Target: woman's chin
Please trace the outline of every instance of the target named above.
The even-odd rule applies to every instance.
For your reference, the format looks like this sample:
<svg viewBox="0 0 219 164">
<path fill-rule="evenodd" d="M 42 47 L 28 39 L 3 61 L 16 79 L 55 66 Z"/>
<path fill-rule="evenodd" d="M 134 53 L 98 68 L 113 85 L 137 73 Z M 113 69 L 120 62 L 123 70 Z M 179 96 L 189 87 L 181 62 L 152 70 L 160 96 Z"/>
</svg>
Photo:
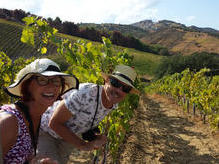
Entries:
<svg viewBox="0 0 219 164">
<path fill-rule="evenodd" d="M 57 98 L 53 97 L 45 97 L 44 95 L 42 102 L 40 103 L 43 103 L 45 105 L 50 106 L 55 102 Z"/>
</svg>

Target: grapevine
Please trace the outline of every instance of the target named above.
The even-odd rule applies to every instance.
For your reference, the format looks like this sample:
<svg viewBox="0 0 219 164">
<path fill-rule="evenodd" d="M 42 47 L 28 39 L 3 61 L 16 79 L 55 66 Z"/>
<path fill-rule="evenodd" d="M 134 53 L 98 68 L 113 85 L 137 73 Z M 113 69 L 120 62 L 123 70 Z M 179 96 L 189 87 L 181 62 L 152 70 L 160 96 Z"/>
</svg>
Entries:
<svg viewBox="0 0 219 164">
<path fill-rule="evenodd" d="M 190 100 L 190 102 L 195 104 L 198 108 L 200 112 L 204 117 L 208 115 L 209 121 L 209 122 L 213 130 L 219 129 L 219 76 L 217 75 L 213 77 L 209 77 L 205 75 L 205 74 L 211 70 L 205 68 L 203 69 L 202 69 L 198 72 L 193 72 L 188 69 L 187 69 L 180 73 L 176 73 L 172 75 L 168 75 L 154 82 L 150 85 L 145 88 L 145 92 L 146 91 L 154 92 L 162 94 L 171 95 L 180 104 L 184 104 L 185 102 L 182 103 L 179 98 L 183 98 L 187 101 Z"/>
</svg>

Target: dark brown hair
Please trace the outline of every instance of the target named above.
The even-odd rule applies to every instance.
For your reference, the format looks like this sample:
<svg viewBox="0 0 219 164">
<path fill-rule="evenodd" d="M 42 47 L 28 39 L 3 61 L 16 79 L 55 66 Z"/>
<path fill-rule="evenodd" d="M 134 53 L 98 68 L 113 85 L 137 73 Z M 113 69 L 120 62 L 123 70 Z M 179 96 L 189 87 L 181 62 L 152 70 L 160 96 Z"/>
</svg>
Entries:
<svg viewBox="0 0 219 164">
<path fill-rule="evenodd" d="M 28 88 L 30 84 L 33 79 L 33 76 L 23 82 L 21 86 L 21 90 L 22 98 L 21 97 L 22 101 L 26 102 L 24 101 L 29 101 L 33 100 L 33 99 L 30 92 L 29 93 L 29 88 Z"/>
</svg>

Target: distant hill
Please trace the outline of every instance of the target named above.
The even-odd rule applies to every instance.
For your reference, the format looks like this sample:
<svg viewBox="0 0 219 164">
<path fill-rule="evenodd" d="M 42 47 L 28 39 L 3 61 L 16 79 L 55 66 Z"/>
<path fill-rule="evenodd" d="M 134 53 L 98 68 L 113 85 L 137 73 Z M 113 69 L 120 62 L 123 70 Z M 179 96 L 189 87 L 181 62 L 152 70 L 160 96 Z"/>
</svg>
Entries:
<svg viewBox="0 0 219 164">
<path fill-rule="evenodd" d="M 135 23 L 132 24 L 133 26 L 138 27 L 142 29 L 147 31 L 144 37 L 138 38 L 145 43 L 150 44 L 159 44 L 168 48 L 169 51 L 176 53 L 187 54 L 191 54 L 195 52 L 204 52 L 202 51 L 208 52 L 215 53 L 219 54 L 219 31 L 211 28 L 201 28 L 194 26 L 192 26 L 188 27 L 182 24 L 171 21 L 166 20 L 155 22 L 157 23 L 150 21 L 152 20 L 144 20 L 146 21 L 142 21 Z"/>
<path fill-rule="evenodd" d="M 186 26 L 182 24 L 167 20 L 163 20 L 156 23 L 151 20 L 146 20 L 142 21 L 131 24 L 132 25 L 136 27 L 143 28 L 141 29 L 147 30 L 151 32 L 159 31 L 159 30 L 167 28 L 175 28 L 173 27 L 178 28 L 176 27 L 181 28 L 186 28 Z"/>
<path fill-rule="evenodd" d="M 142 21 L 131 24 L 132 25 L 136 27 L 138 27 L 144 30 L 152 32 L 160 31 L 160 30 L 168 28 L 175 28 L 185 30 L 185 31 L 198 32 L 209 33 L 207 34 L 212 35 L 218 37 L 219 37 L 219 31 L 212 28 L 202 28 L 194 26 L 190 26 L 188 27 L 183 24 L 168 20 L 163 20 L 156 22 L 151 21 L 153 20 L 146 20 Z"/>
<path fill-rule="evenodd" d="M 173 21 L 165 20 L 154 22 L 151 20 L 146 20 L 138 22 L 129 25 L 111 24 L 103 24 L 85 23 L 77 24 L 81 27 L 92 27 L 99 30 L 112 31 L 118 31 L 125 35 L 131 35 L 141 40 L 143 43 L 151 45 L 160 45 L 167 48 L 170 52 L 176 54 L 181 54 L 186 55 L 191 54 L 197 52 L 204 52 L 215 53 L 219 54 L 219 31 L 212 28 L 201 28 L 194 26 L 190 26 L 188 27 L 180 23 L 177 23 Z"/>
<path fill-rule="evenodd" d="M 149 31 L 136 26 L 130 25 L 115 24 L 109 23 L 98 24 L 90 23 L 82 23 L 78 24 L 80 28 L 83 28 L 88 27 L 97 29 L 97 30 L 110 32 L 114 31 L 118 31 L 125 35 L 129 35 L 133 36 L 133 35 L 138 38 L 141 38 L 145 36 L 145 33 L 148 33 Z"/>
</svg>

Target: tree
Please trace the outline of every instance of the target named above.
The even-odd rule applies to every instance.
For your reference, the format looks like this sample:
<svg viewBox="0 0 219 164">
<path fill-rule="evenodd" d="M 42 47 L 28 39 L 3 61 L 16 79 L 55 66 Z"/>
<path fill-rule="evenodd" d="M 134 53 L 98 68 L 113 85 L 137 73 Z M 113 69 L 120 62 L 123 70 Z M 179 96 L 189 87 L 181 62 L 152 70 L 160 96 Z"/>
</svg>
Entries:
<svg viewBox="0 0 219 164">
<path fill-rule="evenodd" d="M 56 17 L 52 24 L 51 23 L 52 27 L 54 27 L 60 31 L 61 33 L 62 27 L 62 22 L 60 18 L 58 17 Z"/>
<path fill-rule="evenodd" d="M 22 19 L 27 16 L 26 12 L 20 9 L 18 10 L 19 9 L 15 9 L 12 13 L 13 17 L 18 21 L 22 22 Z"/>
<path fill-rule="evenodd" d="M 49 24 L 50 25 L 52 25 L 53 21 L 53 20 L 50 16 L 49 18 L 48 16 L 47 21 Z"/>
<path fill-rule="evenodd" d="M 79 27 L 72 22 L 65 21 L 64 23 L 63 21 L 62 28 L 62 32 L 69 35 L 78 36 L 79 32 Z"/>
<path fill-rule="evenodd" d="M 80 30 L 80 37 L 81 37 L 94 41 L 102 42 L 102 40 L 101 33 L 94 28 L 92 26 L 91 28 L 87 27 L 84 29 Z"/>
</svg>

